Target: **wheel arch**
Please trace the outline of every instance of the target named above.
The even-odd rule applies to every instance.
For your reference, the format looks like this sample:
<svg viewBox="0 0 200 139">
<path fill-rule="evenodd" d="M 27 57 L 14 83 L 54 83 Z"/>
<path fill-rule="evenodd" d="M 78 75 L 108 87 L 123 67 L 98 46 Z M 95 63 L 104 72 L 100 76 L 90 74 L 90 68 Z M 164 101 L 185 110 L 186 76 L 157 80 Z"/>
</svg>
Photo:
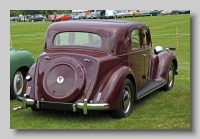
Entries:
<svg viewBox="0 0 200 139">
<path fill-rule="evenodd" d="M 119 107 L 120 95 L 120 94 L 124 80 L 125 80 L 130 69 L 129 67 L 125 66 L 120 66 L 118 67 L 117 67 L 108 73 L 108 74 L 104 79 L 101 84 L 98 88 L 95 94 L 92 98 L 93 102 L 96 103 L 109 103 L 110 107 L 109 109 L 115 109 Z M 100 95 L 100 98 L 97 102 L 98 95 Z"/>
<path fill-rule="evenodd" d="M 96 103 L 109 103 L 110 107 L 109 109 L 111 110 L 113 109 L 117 109 L 119 106 L 120 99 L 120 95 L 123 84 L 126 78 L 130 80 L 132 84 L 134 89 L 134 94 L 135 92 L 135 81 L 134 76 L 130 68 L 126 66 L 120 66 L 114 69 L 106 76 L 101 85 L 97 90 L 95 95 L 92 98 L 93 102 Z M 100 99 L 98 102 L 97 100 L 99 94 L 100 95 Z M 134 97 L 133 99 L 135 99 L 135 93 L 134 95 L 133 93 Z"/>
<path fill-rule="evenodd" d="M 179 69 L 178 68 L 178 63 L 176 59 L 172 59 L 172 61 L 174 65 L 175 70 Z"/>
</svg>

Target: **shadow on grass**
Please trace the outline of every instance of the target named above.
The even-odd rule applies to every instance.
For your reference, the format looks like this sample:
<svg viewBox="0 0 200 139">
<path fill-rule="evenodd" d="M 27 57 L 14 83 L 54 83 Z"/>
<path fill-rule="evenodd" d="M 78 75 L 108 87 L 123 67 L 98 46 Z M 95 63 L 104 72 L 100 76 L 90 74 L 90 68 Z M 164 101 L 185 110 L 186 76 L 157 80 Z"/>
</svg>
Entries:
<svg viewBox="0 0 200 139">
<path fill-rule="evenodd" d="M 31 111 L 29 114 L 30 117 L 30 114 L 34 117 L 49 117 L 54 118 L 52 117 L 66 119 L 66 118 L 73 119 L 85 119 L 83 120 L 89 119 L 93 119 L 95 120 L 104 118 L 104 120 L 109 119 L 113 119 L 111 115 L 111 111 L 88 111 L 88 113 L 87 115 L 83 114 L 83 112 L 84 111 L 80 110 L 76 112 L 69 111 L 55 110 L 49 110 L 47 109 L 39 111 L 32 111 L 29 107 L 27 110 Z M 147 101 L 152 98 L 154 98 L 160 93 L 162 93 L 162 90 L 157 90 L 147 95 L 140 99 L 135 101 L 134 104 L 135 107 L 138 107 Z"/>
</svg>

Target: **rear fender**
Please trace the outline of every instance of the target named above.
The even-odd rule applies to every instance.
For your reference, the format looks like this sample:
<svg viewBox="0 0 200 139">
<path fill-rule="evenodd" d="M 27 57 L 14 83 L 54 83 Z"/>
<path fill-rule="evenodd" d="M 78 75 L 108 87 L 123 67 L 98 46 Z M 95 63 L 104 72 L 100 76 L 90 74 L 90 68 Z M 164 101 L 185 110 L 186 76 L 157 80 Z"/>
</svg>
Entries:
<svg viewBox="0 0 200 139">
<path fill-rule="evenodd" d="M 101 85 L 98 90 L 96 94 L 93 98 L 93 103 L 108 103 L 109 105 L 109 109 L 117 109 L 119 106 L 120 93 L 122 88 L 122 86 L 127 75 L 131 70 L 129 67 L 125 66 L 119 66 L 111 71 L 105 78 L 102 82 Z"/>
<path fill-rule="evenodd" d="M 28 92 L 26 92 L 29 86 L 30 87 L 31 87 L 30 93 L 28 94 L 30 94 L 30 98 L 34 98 L 34 79 L 35 73 L 36 63 L 32 65 L 27 74 L 28 77 L 28 74 L 31 78 L 31 80 L 29 81 L 25 80 L 25 81 L 22 91 L 22 95 L 26 94 Z"/>
</svg>

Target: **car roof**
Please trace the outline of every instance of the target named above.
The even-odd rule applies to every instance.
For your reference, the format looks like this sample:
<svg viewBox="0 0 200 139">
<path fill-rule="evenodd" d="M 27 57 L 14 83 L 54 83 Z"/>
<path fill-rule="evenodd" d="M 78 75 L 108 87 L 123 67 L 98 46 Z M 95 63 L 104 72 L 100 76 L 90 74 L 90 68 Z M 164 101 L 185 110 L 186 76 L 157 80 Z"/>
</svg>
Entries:
<svg viewBox="0 0 200 139">
<path fill-rule="evenodd" d="M 45 40 L 45 48 L 49 48 L 54 47 L 52 41 L 54 39 L 55 35 L 61 32 L 73 32 L 71 31 L 80 32 L 90 32 L 96 34 L 97 34 L 101 37 L 102 41 L 102 47 L 95 49 L 101 49 L 99 50 L 117 54 L 118 56 L 121 52 L 121 51 L 116 49 L 123 49 L 121 48 L 116 48 L 119 47 L 124 47 L 121 45 L 125 45 L 122 39 L 126 38 L 131 32 L 129 31 L 135 28 L 144 26 L 148 26 L 146 24 L 139 22 L 134 21 L 118 20 L 111 20 L 105 19 L 107 20 L 99 19 L 86 19 L 82 20 L 71 20 L 64 22 L 57 22 L 50 25 L 47 30 Z M 90 49 L 94 49 L 96 48 L 92 48 Z"/>
</svg>

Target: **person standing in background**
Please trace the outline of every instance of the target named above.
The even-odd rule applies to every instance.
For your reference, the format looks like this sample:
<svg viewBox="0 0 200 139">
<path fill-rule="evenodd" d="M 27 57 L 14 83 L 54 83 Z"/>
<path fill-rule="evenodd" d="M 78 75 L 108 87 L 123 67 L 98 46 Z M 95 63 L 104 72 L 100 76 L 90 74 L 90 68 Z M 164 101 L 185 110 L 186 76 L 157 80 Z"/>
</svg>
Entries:
<svg viewBox="0 0 200 139">
<path fill-rule="evenodd" d="M 105 14 L 106 10 L 103 10 L 103 19 L 105 19 Z"/>
<path fill-rule="evenodd" d="M 56 12 L 54 12 L 54 22 L 56 22 Z"/>
<path fill-rule="evenodd" d="M 105 19 L 105 14 L 106 10 L 101 10 L 100 13 L 101 19 Z"/>
<path fill-rule="evenodd" d="M 49 22 L 49 16 L 47 10 L 45 15 L 46 17 L 46 23 Z"/>
</svg>

